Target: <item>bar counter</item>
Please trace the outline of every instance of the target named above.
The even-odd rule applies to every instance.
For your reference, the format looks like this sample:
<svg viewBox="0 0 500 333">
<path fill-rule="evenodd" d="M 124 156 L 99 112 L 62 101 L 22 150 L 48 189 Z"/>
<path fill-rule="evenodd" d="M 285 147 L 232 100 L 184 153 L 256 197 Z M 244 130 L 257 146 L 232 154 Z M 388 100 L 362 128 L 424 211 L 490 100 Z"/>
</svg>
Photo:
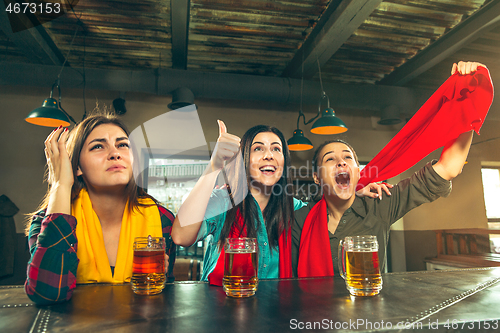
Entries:
<svg viewBox="0 0 500 333">
<path fill-rule="evenodd" d="M 411 272 L 383 274 L 383 289 L 379 295 L 372 297 L 354 297 L 349 294 L 341 277 L 324 278 L 260 280 L 257 295 L 244 299 L 227 298 L 222 288 L 199 282 L 179 282 L 168 284 L 162 294 L 154 296 L 140 296 L 133 293 L 129 285 L 78 285 L 71 301 L 49 306 L 38 306 L 32 303 L 25 294 L 22 286 L 0 286 L 0 332 L 149 332 L 269 332 L 347 330 L 389 332 L 430 330 L 434 332 L 447 331 L 493 332 L 500 331 L 500 268 L 480 268 L 474 269 Z"/>
</svg>

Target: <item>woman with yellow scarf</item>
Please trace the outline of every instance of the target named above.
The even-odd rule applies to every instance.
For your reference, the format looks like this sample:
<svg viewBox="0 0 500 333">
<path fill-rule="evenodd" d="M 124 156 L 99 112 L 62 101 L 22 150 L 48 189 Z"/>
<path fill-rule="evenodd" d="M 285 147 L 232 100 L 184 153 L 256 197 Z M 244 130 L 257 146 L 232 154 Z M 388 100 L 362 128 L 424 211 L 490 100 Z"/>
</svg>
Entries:
<svg viewBox="0 0 500 333">
<path fill-rule="evenodd" d="M 174 217 L 172 213 L 158 204 L 156 200 L 147 194 L 135 183 L 132 170 L 133 158 L 129 140 L 129 132 L 121 120 L 112 115 L 93 115 L 83 120 L 69 133 L 67 128 L 56 128 L 45 141 L 45 155 L 47 160 L 49 189 L 37 212 L 32 215 L 27 229 L 31 256 L 28 266 L 25 290 L 30 299 L 39 304 L 49 304 L 69 300 L 77 283 L 128 283 L 132 277 L 133 243 L 135 237 L 166 237 L 166 253 L 168 261 L 167 280 L 173 281 L 172 271 L 175 258 L 175 244 L 171 241 L 170 232 Z"/>
</svg>

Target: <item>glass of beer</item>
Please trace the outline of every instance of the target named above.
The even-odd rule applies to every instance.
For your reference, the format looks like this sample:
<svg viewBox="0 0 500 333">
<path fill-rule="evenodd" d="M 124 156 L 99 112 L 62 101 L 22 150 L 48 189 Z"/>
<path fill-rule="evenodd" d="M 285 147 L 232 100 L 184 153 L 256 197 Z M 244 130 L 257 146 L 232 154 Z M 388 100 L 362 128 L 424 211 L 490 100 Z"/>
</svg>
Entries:
<svg viewBox="0 0 500 333">
<path fill-rule="evenodd" d="M 379 264 L 378 248 L 378 244 L 376 236 L 366 235 L 368 236 L 356 236 L 346 237 L 340 241 L 338 250 L 339 266 L 339 270 L 346 283 L 346 286 L 351 295 L 358 296 L 370 296 L 377 295 L 382 288 L 382 281 Z"/>
<path fill-rule="evenodd" d="M 258 266 L 257 243 L 256 238 L 227 238 L 225 242 L 224 251 L 225 251 L 224 266 L 223 288 L 227 296 L 236 297 L 249 297 L 254 295 L 257 289 L 258 283 Z"/>
<path fill-rule="evenodd" d="M 132 274 L 131 283 L 132 289 L 136 294 L 143 295 L 153 295 L 161 293 L 164 288 L 166 280 L 165 273 L 165 237 L 149 237 L 136 237 L 133 244 L 134 250 Z"/>
</svg>

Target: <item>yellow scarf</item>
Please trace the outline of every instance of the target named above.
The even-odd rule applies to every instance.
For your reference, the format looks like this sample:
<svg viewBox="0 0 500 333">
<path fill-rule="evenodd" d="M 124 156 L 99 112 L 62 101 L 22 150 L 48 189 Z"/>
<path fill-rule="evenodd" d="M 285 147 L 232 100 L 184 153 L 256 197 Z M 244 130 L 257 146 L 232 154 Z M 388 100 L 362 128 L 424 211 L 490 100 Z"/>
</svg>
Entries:
<svg viewBox="0 0 500 333">
<path fill-rule="evenodd" d="M 79 259 L 79 263 L 77 271 L 77 283 L 119 283 L 130 282 L 132 273 L 133 255 L 133 243 L 135 237 L 146 237 L 150 235 L 154 237 L 162 237 L 162 231 L 160 214 L 158 208 L 151 199 L 140 199 L 140 203 L 151 205 L 146 207 L 142 206 L 130 213 L 127 205 L 123 214 L 117 257 L 114 275 L 112 274 L 104 243 L 100 221 L 93 208 L 87 191 L 83 188 L 79 195 L 72 205 L 72 214 L 77 220 L 76 234 L 78 241 L 77 255 Z"/>
</svg>

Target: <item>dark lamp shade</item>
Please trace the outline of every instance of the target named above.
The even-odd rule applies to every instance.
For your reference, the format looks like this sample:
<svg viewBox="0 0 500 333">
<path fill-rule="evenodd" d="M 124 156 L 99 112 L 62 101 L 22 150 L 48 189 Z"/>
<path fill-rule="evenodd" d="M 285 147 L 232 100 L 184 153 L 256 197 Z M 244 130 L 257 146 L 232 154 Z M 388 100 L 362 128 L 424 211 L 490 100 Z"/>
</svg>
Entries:
<svg viewBox="0 0 500 333">
<path fill-rule="evenodd" d="M 194 96 L 193 92 L 189 89 L 184 87 L 181 87 L 177 89 L 172 93 L 172 102 L 168 104 L 168 108 L 172 110 L 178 109 L 190 105 L 194 104 Z"/>
<path fill-rule="evenodd" d="M 318 120 L 315 121 L 311 129 L 311 133 L 326 135 L 345 133 L 348 129 L 343 121 L 339 118 L 335 116 L 334 110 L 330 108 L 327 108 L 322 111 L 321 116 Z"/>
<path fill-rule="evenodd" d="M 297 129 L 293 132 L 293 137 L 288 140 L 287 141 L 288 147 L 290 151 L 304 151 L 309 150 L 313 148 L 313 146 L 310 140 L 306 138 L 303 134 L 303 130 Z"/>
<path fill-rule="evenodd" d="M 390 105 L 382 110 L 381 114 L 381 118 L 377 123 L 381 125 L 393 125 L 401 123 L 403 121 L 400 117 L 399 109 L 398 107 L 394 105 Z"/>
<path fill-rule="evenodd" d="M 401 123 L 403 120 L 399 118 L 386 118 L 378 121 L 377 123 L 381 125 L 395 125 Z"/>
<path fill-rule="evenodd" d="M 125 99 L 119 97 L 119 98 L 114 99 L 112 103 L 116 114 L 118 115 L 122 115 L 126 113 L 127 112 L 126 105 L 125 106 L 126 102 Z"/>
<path fill-rule="evenodd" d="M 47 98 L 43 103 L 41 107 L 37 108 L 30 113 L 25 119 L 29 123 L 41 126 L 52 127 L 57 127 L 61 126 L 66 127 L 70 125 L 68 117 L 58 108 L 58 104 L 56 100 L 51 98 Z"/>
</svg>

